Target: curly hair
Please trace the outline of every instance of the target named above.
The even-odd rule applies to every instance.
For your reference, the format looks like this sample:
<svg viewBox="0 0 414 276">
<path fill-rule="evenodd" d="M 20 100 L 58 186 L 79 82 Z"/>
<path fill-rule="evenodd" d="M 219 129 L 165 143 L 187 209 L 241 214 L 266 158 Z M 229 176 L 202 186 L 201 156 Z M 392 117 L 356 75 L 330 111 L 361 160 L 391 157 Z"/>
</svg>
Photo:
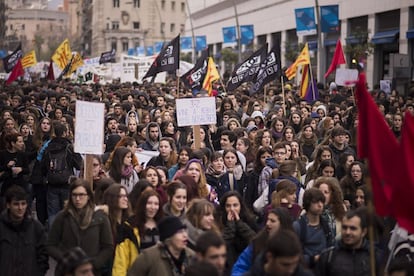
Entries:
<svg viewBox="0 0 414 276">
<path fill-rule="evenodd" d="M 318 177 L 315 182 L 314 187 L 319 189 L 322 184 L 326 184 L 327 185 L 329 189 L 331 194 L 330 197 L 330 202 L 326 203 L 330 208 L 332 212 L 337 220 L 341 220 L 345 214 L 346 212 L 343 201 L 343 197 L 341 189 L 338 180 L 334 177 Z"/>
</svg>

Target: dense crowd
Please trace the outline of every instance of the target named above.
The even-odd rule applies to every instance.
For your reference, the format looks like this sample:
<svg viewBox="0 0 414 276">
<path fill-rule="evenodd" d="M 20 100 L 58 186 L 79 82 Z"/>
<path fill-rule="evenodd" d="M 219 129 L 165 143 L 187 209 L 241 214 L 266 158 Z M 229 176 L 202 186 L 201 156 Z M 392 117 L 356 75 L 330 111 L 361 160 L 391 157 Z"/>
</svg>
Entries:
<svg viewBox="0 0 414 276">
<path fill-rule="evenodd" d="M 203 125 L 197 135 L 202 143 L 196 146 L 194 128 L 177 126 L 175 111 L 175 98 L 202 97 L 206 94 L 201 90 L 194 95 L 171 79 L 165 84 L 75 84 L 68 82 L 45 82 L 21 83 L 0 87 L 0 196 L 2 213 L 0 219 L 0 267 L 3 275 L 44 275 L 49 269 L 49 256 L 57 262 L 55 275 L 329 275 L 369 275 L 374 267 L 378 275 L 387 269 L 390 275 L 410 275 L 413 271 L 413 265 L 390 254 L 387 244 L 394 221 L 390 218 L 373 217 L 366 207 L 372 199 L 367 181 L 368 171 L 365 162 L 357 158 L 357 110 L 352 88 L 338 87 L 332 82 L 327 90 L 320 86 L 320 100 L 310 103 L 299 98 L 292 84 L 267 86 L 264 92 L 249 96 L 248 85 L 243 85 L 230 93 L 216 84 L 217 124 Z M 84 176 L 84 156 L 74 151 L 75 100 L 105 103 L 105 129 L 104 154 L 91 156 L 93 183 L 89 183 Z M 395 89 L 389 94 L 374 87 L 371 94 L 395 136 L 399 139 L 405 110 L 414 113 L 413 98 L 409 95 L 400 95 Z M 153 156 L 147 163 L 138 159 L 144 151 L 151 151 Z M 375 236 L 368 236 L 368 227 L 373 225 Z M 370 265 L 370 256 L 374 253 L 375 265 Z M 369 240 L 374 243 L 375 251 L 370 251 Z"/>
</svg>

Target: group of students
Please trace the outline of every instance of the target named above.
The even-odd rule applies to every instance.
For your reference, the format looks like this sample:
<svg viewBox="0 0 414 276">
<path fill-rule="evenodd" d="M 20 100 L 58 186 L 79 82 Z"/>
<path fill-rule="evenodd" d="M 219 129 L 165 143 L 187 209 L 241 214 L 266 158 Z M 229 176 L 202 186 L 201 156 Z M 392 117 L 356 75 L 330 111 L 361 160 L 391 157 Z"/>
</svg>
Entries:
<svg viewBox="0 0 414 276">
<path fill-rule="evenodd" d="M 364 208 L 370 199 L 366 181 L 367 168 L 356 156 L 356 134 L 357 118 L 352 96 L 345 90 L 333 90 L 312 105 L 300 100 L 293 90 L 286 90 L 285 102 L 275 88 L 269 89 L 266 95 L 247 96 L 245 89 L 217 96 L 217 124 L 200 127 L 201 149 L 195 146 L 193 128 L 176 126 L 173 97 L 184 97 L 187 91 L 176 91 L 174 81 L 162 87 L 147 84 L 135 88 L 128 85 L 112 86 L 74 87 L 70 84 L 25 87 L 1 98 L 0 170 L 1 196 L 4 210 L 0 227 L 0 235 L 17 233 L 30 243 L 32 230 L 21 225 L 29 222 L 34 225 L 39 244 L 33 247 L 35 257 L 27 258 L 27 265 L 20 267 L 18 254 L 0 255 L 0 262 L 5 264 L 11 275 L 20 275 L 19 269 L 33 269 L 43 275 L 48 267 L 46 260 L 48 255 L 58 262 L 57 274 L 61 272 L 72 249 L 92 266 L 94 275 L 183 275 L 192 271 L 192 266 L 203 266 L 205 262 L 212 264 L 217 275 L 273 275 L 320 275 L 370 273 L 369 253 L 366 249 L 366 216 Z M 82 157 L 73 151 L 73 122 L 75 118 L 74 102 L 78 99 L 104 102 L 106 107 L 105 128 L 105 154 L 92 156 L 93 184 L 83 179 Z M 401 111 L 412 110 L 411 98 L 400 103 L 397 93 L 384 97 L 382 92 L 377 95 L 378 103 L 396 136 L 400 133 Z M 64 163 L 73 176 L 64 178 L 64 184 L 56 180 L 52 155 L 55 149 L 65 151 Z M 151 151 L 153 156 L 146 164 L 138 160 L 140 151 Z M 283 274 L 279 257 L 290 259 L 291 263 Z M 218 250 L 224 245 L 224 251 L 209 259 L 209 246 Z M 363 252 L 358 260 L 347 257 L 350 249 Z M 24 247 L 11 247 L 2 242 L 0 247 L 16 253 Z M 26 201 L 26 208 L 13 209 L 15 201 Z M 31 218 L 31 200 L 35 200 L 36 220 Z M 387 250 L 379 238 L 377 253 Z M 206 234 L 217 245 L 204 243 Z M 377 262 L 385 259 L 384 255 L 377 254 Z M 336 261 L 340 267 L 327 265 Z M 339 260 L 331 258 L 337 251 Z M 291 243 L 282 242 L 289 236 Z"/>
</svg>

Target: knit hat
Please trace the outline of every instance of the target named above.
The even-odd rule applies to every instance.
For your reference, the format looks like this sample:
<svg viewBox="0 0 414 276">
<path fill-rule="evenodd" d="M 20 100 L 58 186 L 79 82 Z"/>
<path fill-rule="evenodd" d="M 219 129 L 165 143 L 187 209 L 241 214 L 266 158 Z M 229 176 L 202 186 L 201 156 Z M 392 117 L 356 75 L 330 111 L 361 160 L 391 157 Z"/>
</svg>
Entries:
<svg viewBox="0 0 414 276">
<path fill-rule="evenodd" d="M 187 228 L 186 227 L 179 218 L 174 216 L 169 216 L 171 217 L 166 217 L 161 220 L 158 224 L 159 235 L 162 242 L 171 237 L 175 234 L 176 234 L 179 230 Z"/>
<path fill-rule="evenodd" d="M 260 111 L 254 111 L 251 115 L 250 117 L 254 119 L 254 118 L 259 117 L 264 121 L 264 116 L 262 112 Z"/>
<path fill-rule="evenodd" d="M 73 273 L 75 269 L 84 264 L 91 262 L 91 258 L 88 257 L 84 251 L 84 250 L 79 247 L 74 247 L 63 254 L 63 256 L 60 260 L 56 268 L 55 272 L 55 276 L 61 276 Z"/>
<path fill-rule="evenodd" d="M 250 125 L 246 127 L 246 130 L 248 134 L 252 131 L 254 130 L 258 130 L 258 127 L 255 125 Z"/>
</svg>

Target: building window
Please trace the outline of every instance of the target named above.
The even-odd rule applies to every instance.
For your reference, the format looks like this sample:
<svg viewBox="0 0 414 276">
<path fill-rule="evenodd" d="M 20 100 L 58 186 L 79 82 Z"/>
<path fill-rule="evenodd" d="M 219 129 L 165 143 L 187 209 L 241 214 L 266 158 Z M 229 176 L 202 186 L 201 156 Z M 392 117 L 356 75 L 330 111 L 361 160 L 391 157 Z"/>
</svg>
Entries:
<svg viewBox="0 0 414 276">
<path fill-rule="evenodd" d="M 140 22 L 133 22 L 133 29 L 140 29 Z"/>
<path fill-rule="evenodd" d="M 170 25 L 170 32 L 174 33 L 175 31 L 175 25 L 176 24 L 172 23 Z"/>
<path fill-rule="evenodd" d="M 36 30 L 39 31 L 40 29 L 40 25 L 38 23 L 36 26 Z"/>
<path fill-rule="evenodd" d="M 171 4 L 171 10 L 174 11 L 175 11 L 175 1 L 172 1 Z"/>
<path fill-rule="evenodd" d="M 113 7 L 118 7 L 119 9 L 120 5 L 120 1 L 118 0 L 113 0 Z"/>
<path fill-rule="evenodd" d="M 160 30 L 161 34 L 164 34 L 165 32 L 165 24 L 163 21 L 160 26 Z"/>
<path fill-rule="evenodd" d="M 139 8 L 140 6 L 140 0 L 134 0 L 134 7 Z"/>
<path fill-rule="evenodd" d="M 50 27 L 50 31 L 53 31 L 53 25 L 51 23 Z"/>
<path fill-rule="evenodd" d="M 21 30 L 25 30 L 25 24 L 22 24 L 21 26 Z"/>
<path fill-rule="evenodd" d="M 180 24 L 180 33 L 184 33 L 185 29 L 185 25 L 184 24 Z"/>
<path fill-rule="evenodd" d="M 185 12 L 185 4 L 183 1 L 181 4 L 181 12 Z"/>
<path fill-rule="evenodd" d="M 111 42 L 111 49 L 116 51 L 117 49 L 117 43 L 116 39 L 113 39 Z"/>
<path fill-rule="evenodd" d="M 161 0 L 161 7 L 163 11 L 165 8 L 166 1 L 165 0 Z"/>
<path fill-rule="evenodd" d="M 112 29 L 114 30 L 118 30 L 119 28 L 119 22 L 117 21 L 113 21 L 112 24 Z"/>
<path fill-rule="evenodd" d="M 127 52 L 129 48 L 128 41 L 129 40 L 123 40 L 122 43 L 122 51 Z"/>
</svg>

